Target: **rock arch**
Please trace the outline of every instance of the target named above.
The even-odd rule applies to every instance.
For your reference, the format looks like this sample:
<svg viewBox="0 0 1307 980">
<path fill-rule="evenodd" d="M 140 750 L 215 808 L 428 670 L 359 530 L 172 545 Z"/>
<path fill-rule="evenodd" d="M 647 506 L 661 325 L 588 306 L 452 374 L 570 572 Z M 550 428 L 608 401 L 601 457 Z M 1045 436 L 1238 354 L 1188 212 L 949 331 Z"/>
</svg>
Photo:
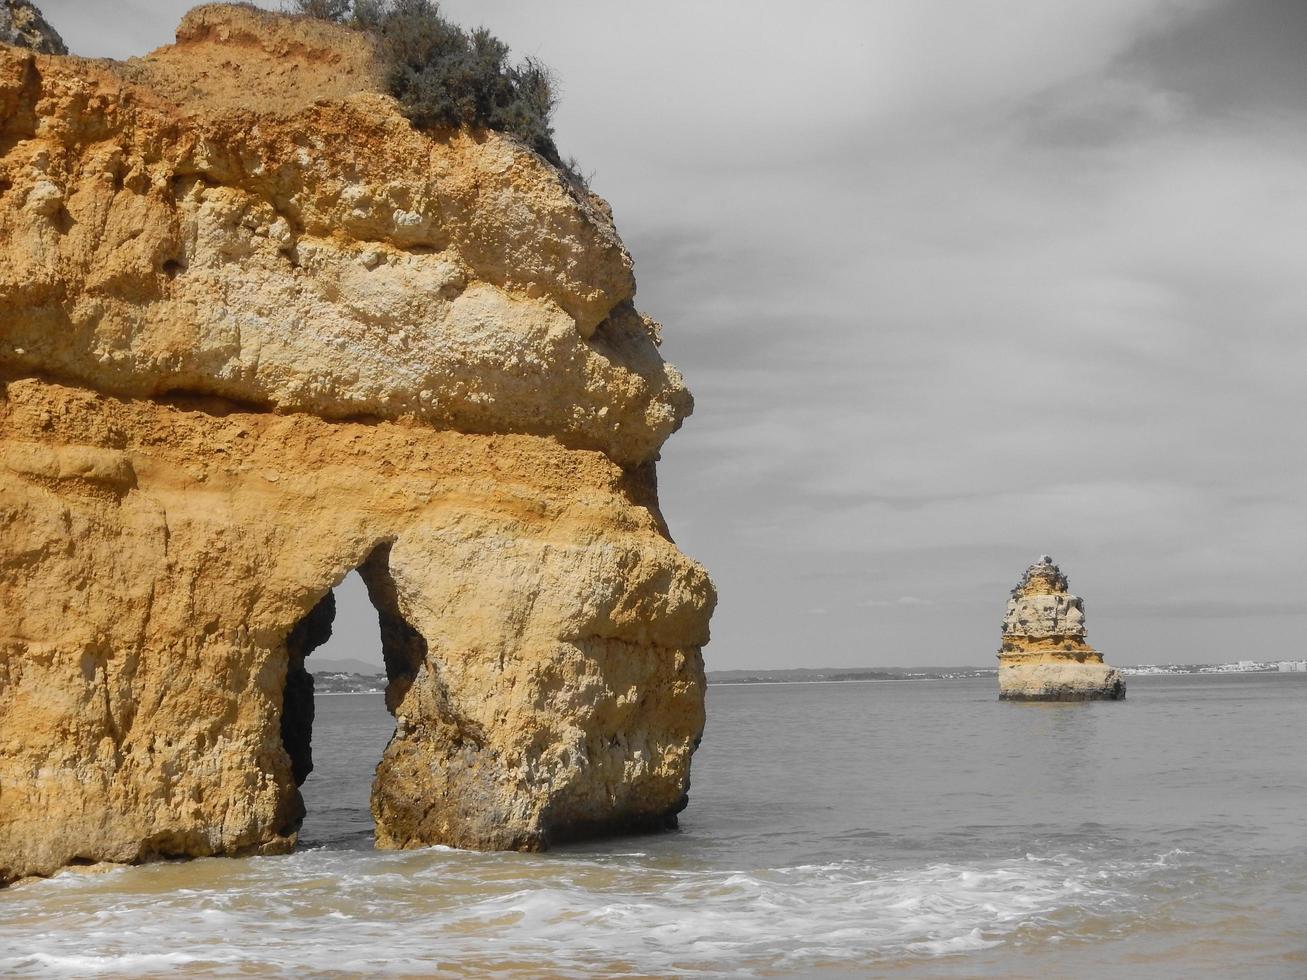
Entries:
<svg viewBox="0 0 1307 980">
<path fill-rule="evenodd" d="M 0 47 L 0 814 L 0 883 L 81 861 L 141 861 L 160 856 L 268 853 L 292 849 L 303 807 L 296 785 L 308 763 L 298 666 L 329 614 L 323 596 L 351 569 L 360 567 L 382 619 L 396 732 L 378 767 L 373 801 L 378 845 L 537 849 L 565 837 L 666 825 L 685 803 L 691 754 L 703 729 L 703 646 L 715 597 L 704 570 L 676 549 L 659 514 L 653 460 L 692 407 L 680 375 L 658 355 L 658 326 L 634 309 L 631 264 L 604 202 L 569 185 L 542 159 L 494 133 L 419 133 L 372 84 L 372 52 L 364 35 L 242 6 L 208 5 L 186 16 L 175 44 L 124 66 Z"/>
<path fill-rule="evenodd" d="M 372 547 L 364 561 L 337 578 L 288 631 L 285 641 L 287 663 L 280 721 L 281 740 L 288 757 L 292 778 L 298 790 L 314 770 L 312 739 L 315 716 L 315 692 L 309 656 L 330 639 L 336 616 L 336 590 L 349 572 L 358 572 L 365 586 L 371 606 L 377 616 L 387 685 L 384 696 L 386 709 L 393 717 L 427 661 L 428 647 L 425 638 L 405 619 L 400 607 L 398 591 L 388 568 L 393 539 L 384 539 Z M 298 814 L 295 826 L 282 829 L 287 833 L 296 833 L 305 814 L 302 797 L 290 814 Z"/>
<path fill-rule="evenodd" d="M 28 379 L 7 382 L 0 400 L 0 508 L 5 534 L 0 671 L 0 879 L 48 872 L 75 860 L 137 861 L 162 856 L 277 852 L 292 848 L 302 809 L 282 724 L 286 682 L 302 653 L 319 640 L 331 588 L 357 567 L 379 612 L 397 730 L 378 768 L 373 806 L 379 847 L 444 843 L 464 847 L 537 849 L 569 837 L 666 825 L 685 804 L 690 756 L 703 728 L 702 645 L 714 596 L 705 574 L 664 536 L 651 480 L 596 453 L 579 453 L 531 436 L 473 436 L 385 423 L 333 423 L 304 416 L 199 411 Z"/>
</svg>

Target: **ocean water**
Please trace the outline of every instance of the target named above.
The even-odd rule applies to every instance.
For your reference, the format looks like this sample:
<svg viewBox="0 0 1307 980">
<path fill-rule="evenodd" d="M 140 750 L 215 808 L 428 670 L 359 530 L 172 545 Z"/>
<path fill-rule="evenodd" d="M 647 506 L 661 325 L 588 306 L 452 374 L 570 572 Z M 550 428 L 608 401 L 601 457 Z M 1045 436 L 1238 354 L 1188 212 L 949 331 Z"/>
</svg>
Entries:
<svg viewBox="0 0 1307 980">
<path fill-rule="evenodd" d="M 285 857 L 199 860 L 60 876 L 0 892 L 0 974 L 124 976 L 587 976 L 1236 977 L 1307 978 L 1307 675 L 1133 677 L 1125 703 L 1000 704 L 992 680 L 711 687 L 708 730 L 694 766 L 691 802 L 678 832 L 571 846 L 544 855 L 480 854 L 439 848 L 397 853 L 372 851 L 367 800 L 371 771 L 393 727 L 378 694 L 320 697 L 303 848 Z"/>
</svg>

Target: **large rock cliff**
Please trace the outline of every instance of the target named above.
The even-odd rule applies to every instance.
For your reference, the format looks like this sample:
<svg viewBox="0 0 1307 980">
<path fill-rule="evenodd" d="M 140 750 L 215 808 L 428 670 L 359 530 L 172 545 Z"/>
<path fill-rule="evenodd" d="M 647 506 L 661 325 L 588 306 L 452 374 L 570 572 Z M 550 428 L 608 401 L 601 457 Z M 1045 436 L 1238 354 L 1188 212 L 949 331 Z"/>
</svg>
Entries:
<svg viewBox="0 0 1307 980">
<path fill-rule="evenodd" d="M 297 786 L 311 769 L 312 690 L 303 660 L 330 634 L 332 587 L 358 568 L 378 611 L 396 730 L 377 769 L 372 803 L 379 845 L 536 849 L 568 837 L 666 825 L 685 804 L 690 760 L 704 725 L 702 658 L 715 593 L 703 570 L 673 546 L 658 510 L 653 460 L 692 405 L 678 374 L 658 356 L 658 326 L 634 309 L 632 266 L 603 201 L 573 187 L 537 155 L 493 132 L 418 133 L 378 87 L 369 41 L 330 24 L 212 5 L 187 15 L 174 45 L 122 64 L 0 49 L 0 883 L 77 862 L 283 851 L 293 846 L 304 809 Z"/>
<path fill-rule="evenodd" d="M 1082 598 L 1069 593 L 1068 580 L 1047 555 L 1026 569 L 1021 582 L 1012 590 L 1003 622 L 999 666 L 1000 699 L 1011 700 L 1066 701 L 1117 699 L 1125 697 L 1125 684 L 1119 672 L 1105 665 L 1101 654 L 1087 643 Z"/>
</svg>

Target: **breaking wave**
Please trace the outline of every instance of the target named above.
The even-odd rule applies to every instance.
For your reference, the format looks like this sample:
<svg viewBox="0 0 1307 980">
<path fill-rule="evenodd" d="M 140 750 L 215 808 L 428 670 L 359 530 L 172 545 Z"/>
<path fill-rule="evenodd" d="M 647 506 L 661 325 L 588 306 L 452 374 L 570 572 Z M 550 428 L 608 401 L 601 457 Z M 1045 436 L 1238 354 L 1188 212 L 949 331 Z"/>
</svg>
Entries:
<svg viewBox="0 0 1307 980">
<path fill-rule="evenodd" d="M 632 854 L 588 858 L 481 854 L 433 849 L 400 853 L 319 850 L 239 862 L 211 860 L 123 869 L 97 875 L 67 874 L 11 892 L 0 936 L 0 972 L 9 975 L 151 975 L 177 971 L 208 974 L 446 973 L 509 976 L 747 974 L 764 968 L 782 973 L 891 960 L 946 957 L 991 948 L 1037 930 L 1044 940 L 1086 918 L 1120 914 L 1139 878 L 1158 873 L 1172 856 L 1163 854 L 1138 862 L 1095 863 L 1069 856 L 884 868 L 864 860 L 741 871 L 680 867 L 677 861 Z"/>
</svg>

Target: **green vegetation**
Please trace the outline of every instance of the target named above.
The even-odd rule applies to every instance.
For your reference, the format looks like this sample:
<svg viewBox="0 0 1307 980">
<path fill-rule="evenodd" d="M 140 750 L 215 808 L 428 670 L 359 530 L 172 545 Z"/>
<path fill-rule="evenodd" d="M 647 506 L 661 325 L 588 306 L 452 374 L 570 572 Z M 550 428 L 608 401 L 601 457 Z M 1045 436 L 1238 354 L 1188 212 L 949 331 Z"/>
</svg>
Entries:
<svg viewBox="0 0 1307 980">
<path fill-rule="evenodd" d="M 289 0 L 293 12 L 332 21 L 375 35 L 384 66 L 387 85 L 415 126 L 426 128 L 445 126 L 487 127 L 516 137 L 564 171 L 571 179 L 581 181 L 573 160 L 563 161 L 554 142 L 551 118 L 556 102 L 552 77 L 547 67 L 530 57 L 516 63 L 509 61 L 509 47 L 482 27 L 470 32 L 444 19 L 435 0 Z"/>
</svg>

